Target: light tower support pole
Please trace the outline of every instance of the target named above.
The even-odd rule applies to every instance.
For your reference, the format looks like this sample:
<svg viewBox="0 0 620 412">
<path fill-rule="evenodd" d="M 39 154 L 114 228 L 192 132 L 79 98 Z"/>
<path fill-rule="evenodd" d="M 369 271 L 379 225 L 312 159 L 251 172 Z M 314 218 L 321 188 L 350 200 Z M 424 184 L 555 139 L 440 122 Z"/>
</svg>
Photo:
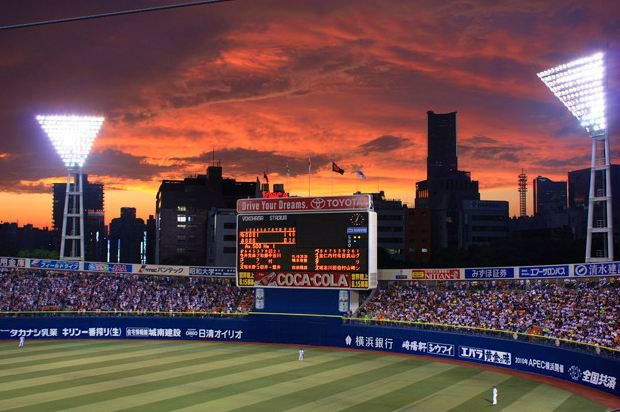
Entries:
<svg viewBox="0 0 620 412">
<path fill-rule="evenodd" d="M 75 260 L 84 261 L 85 255 L 83 201 L 83 184 L 81 168 L 70 168 L 68 171 L 63 218 L 60 257 L 61 260 Z"/>
<path fill-rule="evenodd" d="M 592 136 L 592 160 L 590 172 L 590 184 L 588 208 L 588 220 L 585 261 L 592 263 L 613 261 L 614 257 L 613 245 L 612 193 L 610 171 L 609 141 L 607 129 L 602 133 Z M 597 249 L 593 250 L 593 237 L 597 240 Z"/>
</svg>

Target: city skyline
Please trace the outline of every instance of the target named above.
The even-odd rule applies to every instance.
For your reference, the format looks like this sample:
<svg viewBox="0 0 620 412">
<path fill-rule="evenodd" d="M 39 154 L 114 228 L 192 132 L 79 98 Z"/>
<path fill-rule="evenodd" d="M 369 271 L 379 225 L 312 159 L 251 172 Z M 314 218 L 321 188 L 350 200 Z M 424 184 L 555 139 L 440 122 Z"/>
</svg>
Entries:
<svg viewBox="0 0 620 412">
<path fill-rule="evenodd" d="M 518 176 L 523 167 L 531 182 L 537 176 L 566 181 L 568 171 L 589 167 L 591 153 L 588 135 L 537 78 L 536 72 L 595 51 L 606 51 L 608 63 L 611 163 L 618 163 L 618 64 L 619 12 L 612 2 L 535 1 L 503 2 L 486 7 L 475 1 L 449 1 L 439 5 L 429 1 L 403 2 L 352 1 L 254 2 L 239 0 L 223 4 L 26 29 L 0 31 L 0 47 L 4 52 L 0 80 L 6 99 L 0 100 L 0 221 L 51 225 L 51 183 L 65 181 L 64 169 L 33 115 L 54 112 L 106 115 L 107 120 L 86 163 L 85 173 L 106 186 L 107 223 L 124 206 L 136 207 L 142 219 L 155 212 L 155 195 L 162 179 L 174 179 L 205 172 L 214 150 L 226 176 L 250 182 L 268 172 L 270 182 L 283 183 L 292 194 L 308 195 L 307 158 L 312 157 L 312 195 L 385 191 L 387 198 L 399 198 L 412 207 L 416 182 L 426 178 L 426 111 L 457 112 L 459 169 L 470 171 L 473 179 L 479 181 L 483 200 L 510 200 L 510 216 L 518 215 Z M 53 8 L 28 1 L 13 4 L 0 19 L 0 25 L 165 4 L 172 1 L 115 1 L 98 4 L 55 3 Z M 361 167 L 368 179 L 361 181 L 351 172 Z M 332 160 L 347 172 L 342 176 L 332 171 Z M 528 214 L 533 214 L 531 190 L 528 194 Z"/>
</svg>

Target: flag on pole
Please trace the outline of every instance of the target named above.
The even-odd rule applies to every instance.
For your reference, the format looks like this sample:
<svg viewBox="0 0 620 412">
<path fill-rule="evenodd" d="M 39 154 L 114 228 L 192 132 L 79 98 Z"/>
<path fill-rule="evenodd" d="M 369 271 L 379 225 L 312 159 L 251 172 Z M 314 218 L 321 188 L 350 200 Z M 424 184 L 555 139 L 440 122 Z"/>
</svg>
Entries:
<svg viewBox="0 0 620 412">
<path fill-rule="evenodd" d="M 269 183 L 269 179 L 267 174 L 266 173 L 265 171 L 263 176 L 266 183 Z"/>
<path fill-rule="evenodd" d="M 287 160 L 286 166 L 286 170 L 285 175 L 288 177 L 290 177 L 290 169 L 288 161 Z"/>
<path fill-rule="evenodd" d="M 308 157 L 308 172 L 310 175 L 311 171 L 311 159 L 312 158 Z"/>
<path fill-rule="evenodd" d="M 355 173 L 357 177 L 361 180 L 366 180 L 366 177 L 364 173 L 360 170 L 356 170 Z"/>
<path fill-rule="evenodd" d="M 345 170 L 341 168 L 334 162 L 332 162 L 332 171 L 338 173 L 342 175 L 345 173 Z"/>
</svg>

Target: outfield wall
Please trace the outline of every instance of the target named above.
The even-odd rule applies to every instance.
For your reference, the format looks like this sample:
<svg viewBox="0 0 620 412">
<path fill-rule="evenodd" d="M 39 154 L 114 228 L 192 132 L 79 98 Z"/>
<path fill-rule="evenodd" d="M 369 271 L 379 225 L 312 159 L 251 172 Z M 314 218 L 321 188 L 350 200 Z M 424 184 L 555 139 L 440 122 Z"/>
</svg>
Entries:
<svg viewBox="0 0 620 412">
<path fill-rule="evenodd" d="M 17 339 L 21 336 L 32 339 L 165 339 L 202 341 L 280 343 L 299 345 L 314 345 L 428 356 L 443 359 L 465 361 L 535 373 L 576 383 L 620 396 L 620 385 L 616 382 L 620 374 L 620 360 L 568 349 L 506 339 L 418 329 L 343 323 L 342 317 L 281 315 L 252 315 L 219 319 L 209 318 L 133 317 L 0 317 L 0 339 Z"/>
</svg>

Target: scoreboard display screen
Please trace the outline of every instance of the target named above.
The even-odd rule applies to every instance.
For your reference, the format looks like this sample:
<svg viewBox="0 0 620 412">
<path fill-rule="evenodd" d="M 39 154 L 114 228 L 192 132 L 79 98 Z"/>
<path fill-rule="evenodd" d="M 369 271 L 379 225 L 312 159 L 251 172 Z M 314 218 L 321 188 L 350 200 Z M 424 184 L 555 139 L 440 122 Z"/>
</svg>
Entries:
<svg viewBox="0 0 620 412">
<path fill-rule="evenodd" d="M 376 213 L 371 211 L 352 211 L 346 212 L 251 214 L 242 214 L 238 216 L 237 229 L 237 283 L 241 287 L 333 288 L 342 289 L 367 289 L 376 287 Z"/>
</svg>

